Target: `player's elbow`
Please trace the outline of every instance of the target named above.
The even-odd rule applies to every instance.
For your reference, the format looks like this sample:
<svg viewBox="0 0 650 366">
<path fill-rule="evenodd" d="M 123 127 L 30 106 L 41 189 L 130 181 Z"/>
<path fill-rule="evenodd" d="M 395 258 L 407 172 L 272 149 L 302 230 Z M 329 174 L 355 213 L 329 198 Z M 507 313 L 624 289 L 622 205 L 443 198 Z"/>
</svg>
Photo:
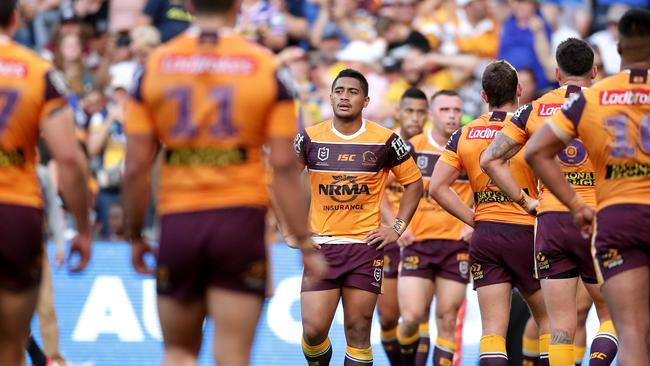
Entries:
<svg viewBox="0 0 650 366">
<path fill-rule="evenodd" d="M 533 144 L 528 146 L 527 145 L 524 156 L 526 161 L 531 167 L 535 166 L 541 157 L 541 152 L 537 146 L 537 145 Z"/>
<path fill-rule="evenodd" d="M 430 182 L 428 191 L 430 198 L 431 196 L 434 200 L 438 201 L 441 196 L 444 189 L 445 188 L 441 181 L 437 181 L 432 179 Z"/>
<path fill-rule="evenodd" d="M 489 174 L 493 169 L 496 164 L 498 163 L 498 159 L 496 159 L 490 153 L 486 151 L 486 152 L 482 154 L 479 161 L 481 169 Z"/>
<path fill-rule="evenodd" d="M 421 178 L 416 181 L 406 186 L 406 190 L 407 189 L 412 192 L 413 196 L 417 197 L 418 201 L 421 196 L 422 198 L 423 193 L 423 182 Z"/>
</svg>

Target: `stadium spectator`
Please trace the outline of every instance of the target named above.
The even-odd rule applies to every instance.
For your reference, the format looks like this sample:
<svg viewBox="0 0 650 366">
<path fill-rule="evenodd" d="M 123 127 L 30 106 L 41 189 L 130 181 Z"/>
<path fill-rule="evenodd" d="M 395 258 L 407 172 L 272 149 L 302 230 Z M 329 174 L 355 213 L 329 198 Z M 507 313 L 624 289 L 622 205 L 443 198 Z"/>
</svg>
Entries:
<svg viewBox="0 0 650 366">
<path fill-rule="evenodd" d="M 606 29 L 596 32 L 588 38 L 589 42 L 600 51 L 600 55 L 606 75 L 612 75 L 618 72 L 620 68 L 621 57 L 617 51 L 618 35 L 618 23 L 629 7 L 623 4 L 612 4 L 609 8 L 605 17 Z"/>
<path fill-rule="evenodd" d="M 95 81 L 95 76 L 91 70 L 84 64 L 83 43 L 80 35 L 72 32 L 69 33 L 59 33 L 54 41 L 54 64 L 58 69 L 62 71 L 65 78 L 72 92 L 76 95 L 82 95 L 93 88 Z"/>
<path fill-rule="evenodd" d="M 243 0 L 242 5 L 238 19 L 237 28 L 240 34 L 251 40 L 259 43 L 274 51 L 279 51 L 287 45 L 288 41 L 288 35 L 285 22 L 285 18 L 279 8 L 265 0 Z"/>
<path fill-rule="evenodd" d="M 325 34 L 338 32 L 343 44 L 356 40 L 368 42 L 372 40 L 377 36 L 374 27 L 374 16 L 364 8 L 359 5 L 361 0 L 317 0 L 320 6 L 317 18 L 313 24 L 310 39 L 312 46 L 317 46 L 321 41 Z"/>
<path fill-rule="evenodd" d="M 141 25 L 153 25 L 160 31 L 162 42 L 166 42 L 177 35 L 181 33 L 189 27 L 193 19 L 193 17 L 185 7 L 183 0 L 148 0 L 138 23 Z"/>
<path fill-rule="evenodd" d="M 128 31 L 133 29 L 137 26 L 143 9 L 146 3 L 146 0 L 111 0 L 109 3 L 109 33 L 114 34 L 123 31 Z"/>
<path fill-rule="evenodd" d="M 512 15 L 506 19 L 501 29 L 497 59 L 504 59 L 511 63 L 516 69 L 529 68 L 534 71 L 537 84 L 538 91 L 545 90 L 553 85 L 554 66 L 550 49 L 550 43 L 551 31 L 550 27 L 539 11 L 537 2 L 533 0 L 510 0 Z"/>
</svg>

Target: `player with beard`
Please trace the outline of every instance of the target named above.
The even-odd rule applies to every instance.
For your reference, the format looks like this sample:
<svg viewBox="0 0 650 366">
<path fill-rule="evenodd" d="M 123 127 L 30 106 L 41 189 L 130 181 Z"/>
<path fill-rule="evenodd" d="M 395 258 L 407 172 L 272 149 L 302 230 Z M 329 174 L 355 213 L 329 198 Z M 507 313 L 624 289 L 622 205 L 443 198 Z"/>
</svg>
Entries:
<svg viewBox="0 0 650 366">
<path fill-rule="evenodd" d="M 319 252 L 325 256 L 330 268 L 323 278 L 315 281 L 309 270 L 304 272 L 301 299 L 301 310 L 303 330 L 303 351 L 309 365 L 329 366 L 332 353 L 328 332 L 339 301 L 343 301 L 345 335 L 347 344 L 344 366 L 371 365 L 373 360 L 370 339 L 371 322 L 378 295 L 382 288 L 383 266 L 383 248 L 389 243 L 397 241 L 407 227 L 422 195 L 422 177 L 411 155 L 407 144 L 393 132 L 373 122 L 362 119 L 362 112 L 368 103 L 368 84 L 364 76 L 355 70 L 347 69 L 339 72 L 332 85 L 330 99 L 334 113 L 333 119 L 308 128 L 296 135 L 295 146 L 299 160 L 307 169 L 311 190 L 310 223 Z M 405 187 L 396 217 L 391 226 L 380 224 L 380 207 L 389 173 L 393 174 L 397 182 Z"/>
<path fill-rule="evenodd" d="M 650 11 L 643 9 L 631 9 L 620 19 L 618 51 L 621 55 L 621 72 L 602 80 L 590 88 L 571 96 L 561 109 L 534 134 L 526 150 L 526 158 L 542 182 L 573 214 L 574 221 L 586 238 L 594 232 L 591 252 L 596 262 L 596 271 L 602 286 L 602 290 L 618 333 L 619 345 L 618 365 L 646 366 L 650 364 L 650 353 L 648 349 L 648 335 L 650 331 L 650 313 L 648 305 L 650 289 L 649 251 L 650 243 L 650 135 Z M 556 155 L 566 148 L 574 145 L 578 137 L 593 163 L 596 186 L 596 211 L 568 182 Z"/>
<path fill-rule="evenodd" d="M 437 333 L 433 355 L 433 365 L 450 365 L 456 348 L 455 336 L 457 313 L 464 299 L 468 281 L 469 265 L 468 244 L 472 229 L 448 213 L 428 196 L 428 183 L 435 166 L 453 132 L 460 128 L 460 119 L 462 115 L 462 100 L 455 91 L 443 90 L 434 94 L 431 99 L 432 129 L 414 137 L 410 141 L 415 160 L 423 176 L 425 193 L 407 230 L 398 241 L 402 249 L 398 286 L 398 294 L 401 317 L 398 334 L 402 357 L 402 366 L 424 366 L 427 361 L 430 344 L 429 333 L 429 315 L 433 296 L 436 296 L 435 314 Z M 469 206 L 471 205 L 471 191 L 466 175 L 462 174 L 452 186 L 456 194 Z"/>
<path fill-rule="evenodd" d="M 521 92 L 516 71 L 507 61 L 496 61 L 487 66 L 483 74 L 481 97 L 488 103 L 489 113 L 483 115 L 456 131 L 450 139 L 442 156 L 436 165 L 430 183 L 429 192 L 441 206 L 468 225 L 475 228 L 469 249 L 473 283 L 478 296 L 483 335 L 480 341 L 480 366 L 497 366 L 508 365 L 505 343 L 505 337 L 507 332 L 512 288 L 516 287 L 529 306 L 540 329 L 540 354 L 548 353 L 549 326 L 539 282 L 532 276 L 534 263 L 532 256 L 534 237 L 534 218 L 531 214 L 535 212 L 537 191 L 537 181 L 531 170 L 527 167 L 522 151 L 511 160 L 515 180 L 523 189 L 520 198 L 515 202 L 503 194 L 479 165 L 480 158 L 495 136 L 512 117 L 518 103 L 517 97 Z M 467 173 L 474 196 L 475 211 L 471 210 L 452 189 L 452 185 L 459 178 L 463 171 Z M 548 358 L 541 361 L 548 366 Z"/>
<path fill-rule="evenodd" d="M 381 329 L 382 345 L 392 366 L 399 366 L 401 362 L 400 346 L 397 340 L 397 327 L 400 314 L 398 305 L 397 292 L 397 286 L 398 268 L 400 260 L 400 248 L 396 241 L 388 244 L 384 249 L 384 278 L 383 282 L 384 292 L 378 297 L 377 307 Z M 409 88 L 403 94 L 396 112 L 396 116 L 400 124 L 396 132 L 405 141 L 421 133 L 428 116 L 428 103 L 426 95 L 418 88 Z M 394 221 L 400 202 L 404 188 L 394 180 L 392 174 L 388 180 L 386 193 L 382 201 L 381 209 L 383 222 L 390 223 Z M 412 234 L 407 230 L 400 239 L 412 242 L 413 238 Z"/>
<path fill-rule="evenodd" d="M 552 366 L 574 363 L 574 348 L 573 343 L 577 325 L 577 296 L 578 276 L 582 280 L 594 301 L 601 324 L 601 328 L 591 347 L 591 352 L 599 355 L 589 365 L 609 365 L 614 359 L 617 349 L 616 333 L 596 278 L 589 240 L 582 237 L 566 207 L 541 184 L 540 205 L 537 210 L 537 219 L 535 244 L 536 272 L 541 284 L 551 324 L 552 336 L 548 355 Z M 514 180 L 508 164 L 509 158 L 515 155 L 542 125 L 572 94 L 590 86 L 597 71 L 593 65 L 594 53 L 587 43 L 574 37 L 560 43 L 556 53 L 557 67 L 556 74 L 561 87 L 549 92 L 533 102 L 520 107 L 511 121 L 507 123 L 481 158 L 481 166 L 506 195 L 514 200 L 519 198 L 521 189 Z M 590 207 L 596 206 L 594 169 L 581 141 L 576 139 L 558 155 L 566 178 Z"/>
</svg>

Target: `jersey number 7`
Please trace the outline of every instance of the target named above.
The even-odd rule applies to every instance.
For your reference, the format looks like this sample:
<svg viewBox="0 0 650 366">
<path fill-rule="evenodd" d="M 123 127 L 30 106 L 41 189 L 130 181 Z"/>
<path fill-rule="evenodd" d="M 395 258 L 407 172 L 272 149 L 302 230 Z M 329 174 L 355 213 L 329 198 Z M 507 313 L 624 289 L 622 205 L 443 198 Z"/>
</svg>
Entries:
<svg viewBox="0 0 650 366">
<path fill-rule="evenodd" d="M 3 133 L 9 122 L 15 107 L 17 103 L 19 98 L 19 94 L 17 91 L 10 89 L 0 89 L 0 135 Z"/>
</svg>

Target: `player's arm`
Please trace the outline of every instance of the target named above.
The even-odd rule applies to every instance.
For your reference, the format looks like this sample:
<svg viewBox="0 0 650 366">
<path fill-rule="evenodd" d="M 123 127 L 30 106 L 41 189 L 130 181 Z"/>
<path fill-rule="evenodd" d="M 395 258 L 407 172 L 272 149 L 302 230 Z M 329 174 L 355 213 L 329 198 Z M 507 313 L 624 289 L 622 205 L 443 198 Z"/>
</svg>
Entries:
<svg viewBox="0 0 650 366">
<path fill-rule="evenodd" d="M 502 132 L 499 132 L 488 148 L 482 155 L 480 161 L 480 166 L 499 188 L 503 192 L 512 200 L 520 205 L 529 213 L 534 214 L 538 202 L 526 194 L 517 182 L 509 166 L 508 161 L 521 150 L 523 145 L 515 141 Z"/>
<path fill-rule="evenodd" d="M 407 228 L 417 207 L 422 196 L 423 188 L 422 176 L 405 142 L 394 133 L 387 143 L 388 149 L 388 154 L 387 165 L 395 177 L 396 181 L 404 187 L 404 191 L 400 201 L 400 205 L 395 218 L 391 226 L 382 225 L 378 228 L 371 231 L 366 235 L 365 240 L 369 245 L 378 245 L 377 249 L 379 250 L 389 243 L 397 241 Z"/>
<path fill-rule="evenodd" d="M 593 209 L 589 208 L 567 181 L 560 165 L 555 156 L 576 136 L 575 127 L 579 121 L 584 105 L 584 96 L 570 98 L 561 111 L 554 116 L 552 121 L 548 121 L 533 135 L 526 148 L 525 158 L 538 177 L 559 200 L 572 211 L 575 220 L 585 236 L 591 235 L 591 223 L 593 219 Z"/>
<path fill-rule="evenodd" d="M 151 193 L 151 185 L 150 180 L 152 168 L 158 146 L 158 140 L 155 132 L 154 121 L 144 101 L 142 87 L 144 74 L 141 72 L 138 76 L 135 89 L 131 98 L 127 101 L 125 117 L 125 127 L 127 138 L 122 194 L 126 224 L 127 238 L 131 244 L 131 259 L 134 269 L 141 274 L 151 274 L 151 270 L 145 263 L 144 258 L 146 254 L 152 251 L 151 247 L 142 236 L 148 204 Z"/>
<path fill-rule="evenodd" d="M 469 226 L 474 228 L 474 212 L 466 203 L 462 201 L 458 195 L 451 187 L 453 183 L 457 180 L 460 175 L 461 171 L 455 167 L 443 161 L 439 160 L 436 164 L 429 183 L 429 194 L 437 201 L 439 205 L 451 214 Z"/>
<path fill-rule="evenodd" d="M 79 264 L 70 270 L 75 272 L 82 271 L 90 260 L 91 230 L 89 219 L 89 193 L 87 187 L 88 176 L 87 161 L 76 140 L 73 114 L 71 110 L 67 107 L 50 114 L 42 124 L 42 135 L 53 158 L 57 163 L 59 175 L 59 187 L 66 205 L 74 217 L 78 235 L 72 242 L 71 254 L 77 251 L 80 255 Z"/>
</svg>

